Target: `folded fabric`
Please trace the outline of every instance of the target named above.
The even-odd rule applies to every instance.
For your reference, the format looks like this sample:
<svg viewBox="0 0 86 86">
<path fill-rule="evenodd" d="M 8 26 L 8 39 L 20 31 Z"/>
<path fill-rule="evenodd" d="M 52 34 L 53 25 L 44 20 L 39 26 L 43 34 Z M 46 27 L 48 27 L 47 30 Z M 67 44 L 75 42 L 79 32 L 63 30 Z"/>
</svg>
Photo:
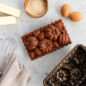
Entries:
<svg viewBox="0 0 86 86">
<path fill-rule="evenodd" d="M 8 56 L 3 58 L 0 64 L 0 69 L 2 72 L 3 73 L 1 77 L 0 78 L 0 86 L 27 86 L 27 82 L 28 83 L 30 78 L 30 74 L 28 68 L 27 68 L 23 65 L 18 63 L 18 62 L 15 56 L 10 55 Z"/>
</svg>

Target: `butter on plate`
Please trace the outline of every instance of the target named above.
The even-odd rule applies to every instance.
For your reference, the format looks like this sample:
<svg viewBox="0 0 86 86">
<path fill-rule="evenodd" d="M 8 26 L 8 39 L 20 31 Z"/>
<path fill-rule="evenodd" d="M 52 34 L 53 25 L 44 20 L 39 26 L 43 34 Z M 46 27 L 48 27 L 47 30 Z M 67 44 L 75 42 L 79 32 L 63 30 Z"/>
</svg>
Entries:
<svg viewBox="0 0 86 86">
<path fill-rule="evenodd" d="M 0 17 L 0 25 L 7 25 L 12 24 L 16 24 L 16 17 L 12 16 L 7 16 L 3 17 Z"/>
<path fill-rule="evenodd" d="M 5 6 L 7 5 L 0 4 L 0 12 L 3 13 L 13 16 L 18 17 L 20 17 L 21 13 L 21 11 L 17 9 L 11 7 Z"/>
</svg>

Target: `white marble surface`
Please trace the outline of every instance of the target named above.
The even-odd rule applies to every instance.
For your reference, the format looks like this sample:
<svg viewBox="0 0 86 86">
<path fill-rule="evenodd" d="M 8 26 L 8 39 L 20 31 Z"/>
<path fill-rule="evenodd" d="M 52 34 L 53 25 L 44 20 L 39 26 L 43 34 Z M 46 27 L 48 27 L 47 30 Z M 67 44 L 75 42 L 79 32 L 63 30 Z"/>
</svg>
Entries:
<svg viewBox="0 0 86 86">
<path fill-rule="evenodd" d="M 36 19 L 34 18 L 29 17 L 25 12 L 24 7 L 24 0 L 0 0 L 0 3 L 6 4 L 6 5 L 14 7 L 19 9 L 23 12 L 22 13 L 21 17 L 17 19 L 17 24 L 15 25 L 4 26 L 0 26 L 0 41 L 7 39 L 12 38 L 16 40 L 17 46 L 15 53 L 18 57 L 19 61 L 26 65 L 29 69 L 31 74 L 31 79 L 28 85 L 29 86 L 43 86 L 43 80 L 52 69 L 61 61 L 64 57 L 74 46 L 78 44 L 82 44 L 86 45 L 86 0 L 49 0 L 49 10 L 47 14 L 44 17 Z M 64 22 L 66 27 L 67 27 L 68 33 L 69 33 L 73 43 L 70 45 L 66 47 L 54 52 L 43 57 L 34 61 L 31 61 L 23 44 L 21 40 L 21 36 L 34 30 L 42 26 L 47 25 L 47 24 L 59 19 L 63 19 Z M 66 19 L 61 16 L 60 12 L 60 8 L 62 4 L 63 4 L 66 3 L 70 4 L 72 9 L 71 11 L 81 11 L 83 13 L 84 17 L 83 21 L 79 22 L 80 23 L 75 23 L 71 21 L 67 18 Z"/>
</svg>

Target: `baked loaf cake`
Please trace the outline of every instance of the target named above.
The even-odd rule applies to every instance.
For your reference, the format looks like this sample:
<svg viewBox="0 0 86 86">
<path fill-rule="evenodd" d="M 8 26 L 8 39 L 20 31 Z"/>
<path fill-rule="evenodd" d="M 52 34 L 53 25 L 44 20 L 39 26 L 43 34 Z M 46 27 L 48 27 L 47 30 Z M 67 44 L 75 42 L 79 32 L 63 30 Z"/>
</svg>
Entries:
<svg viewBox="0 0 86 86">
<path fill-rule="evenodd" d="M 63 20 L 59 20 L 46 26 L 42 27 L 39 29 L 29 33 L 30 34 L 27 34 L 23 36 L 22 37 L 22 41 L 23 39 L 24 45 L 25 45 L 30 57 L 31 57 L 32 60 L 37 59 L 37 58 L 49 53 L 54 51 L 65 46 L 72 43 L 71 42 L 71 41 L 68 34 L 62 21 Z"/>
<path fill-rule="evenodd" d="M 48 75 L 44 81 L 44 86 L 86 86 L 86 47 L 85 47 L 81 45 L 77 45 L 66 57 L 62 60 L 58 66 L 56 66 L 56 68 Z"/>
</svg>

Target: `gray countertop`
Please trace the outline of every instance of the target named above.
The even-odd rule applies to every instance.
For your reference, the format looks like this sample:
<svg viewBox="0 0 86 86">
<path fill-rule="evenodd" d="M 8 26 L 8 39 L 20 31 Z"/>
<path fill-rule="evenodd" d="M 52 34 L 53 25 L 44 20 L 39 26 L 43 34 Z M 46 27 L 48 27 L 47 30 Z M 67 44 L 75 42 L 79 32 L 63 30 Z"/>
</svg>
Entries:
<svg viewBox="0 0 86 86">
<path fill-rule="evenodd" d="M 86 0 L 49 0 L 49 10 L 47 14 L 44 17 L 36 19 L 31 17 L 27 15 L 24 9 L 24 0 L 0 0 L 0 3 L 6 4 L 6 5 L 14 7 L 19 9 L 23 12 L 22 13 L 21 17 L 17 19 L 17 23 L 16 25 L 0 26 L 0 41 L 11 38 L 16 40 L 17 46 L 15 53 L 18 58 L 19 61 L 24 64 L 29 68 L 31 75 L 31 79 L 28 85 L 29 86 L 43 86 L 43 80 L 50 72 L 68 53 L 74 46 L 78 44 L 82 44 L 86 45 Z M 63 19 L 65 25 L 67 29 L 73 43 L 70 45 L 54 52 L 36 60 L 32 61 L 31 61 L 25 48 L 21 39 L 21 36 L 34 30 L 40 27 L 48 24 L 59 19 Z M 63 18 L 60 13 L 60 7 L 65 3 L 67 3 L 71 5 L 71 11 L 81 11 L 83 13 L 84 17 L 83 21 L 79 22 L 80 23 L 75 23 L 70 20 L 68 19 L 70 18 Z"/>
</svg>

